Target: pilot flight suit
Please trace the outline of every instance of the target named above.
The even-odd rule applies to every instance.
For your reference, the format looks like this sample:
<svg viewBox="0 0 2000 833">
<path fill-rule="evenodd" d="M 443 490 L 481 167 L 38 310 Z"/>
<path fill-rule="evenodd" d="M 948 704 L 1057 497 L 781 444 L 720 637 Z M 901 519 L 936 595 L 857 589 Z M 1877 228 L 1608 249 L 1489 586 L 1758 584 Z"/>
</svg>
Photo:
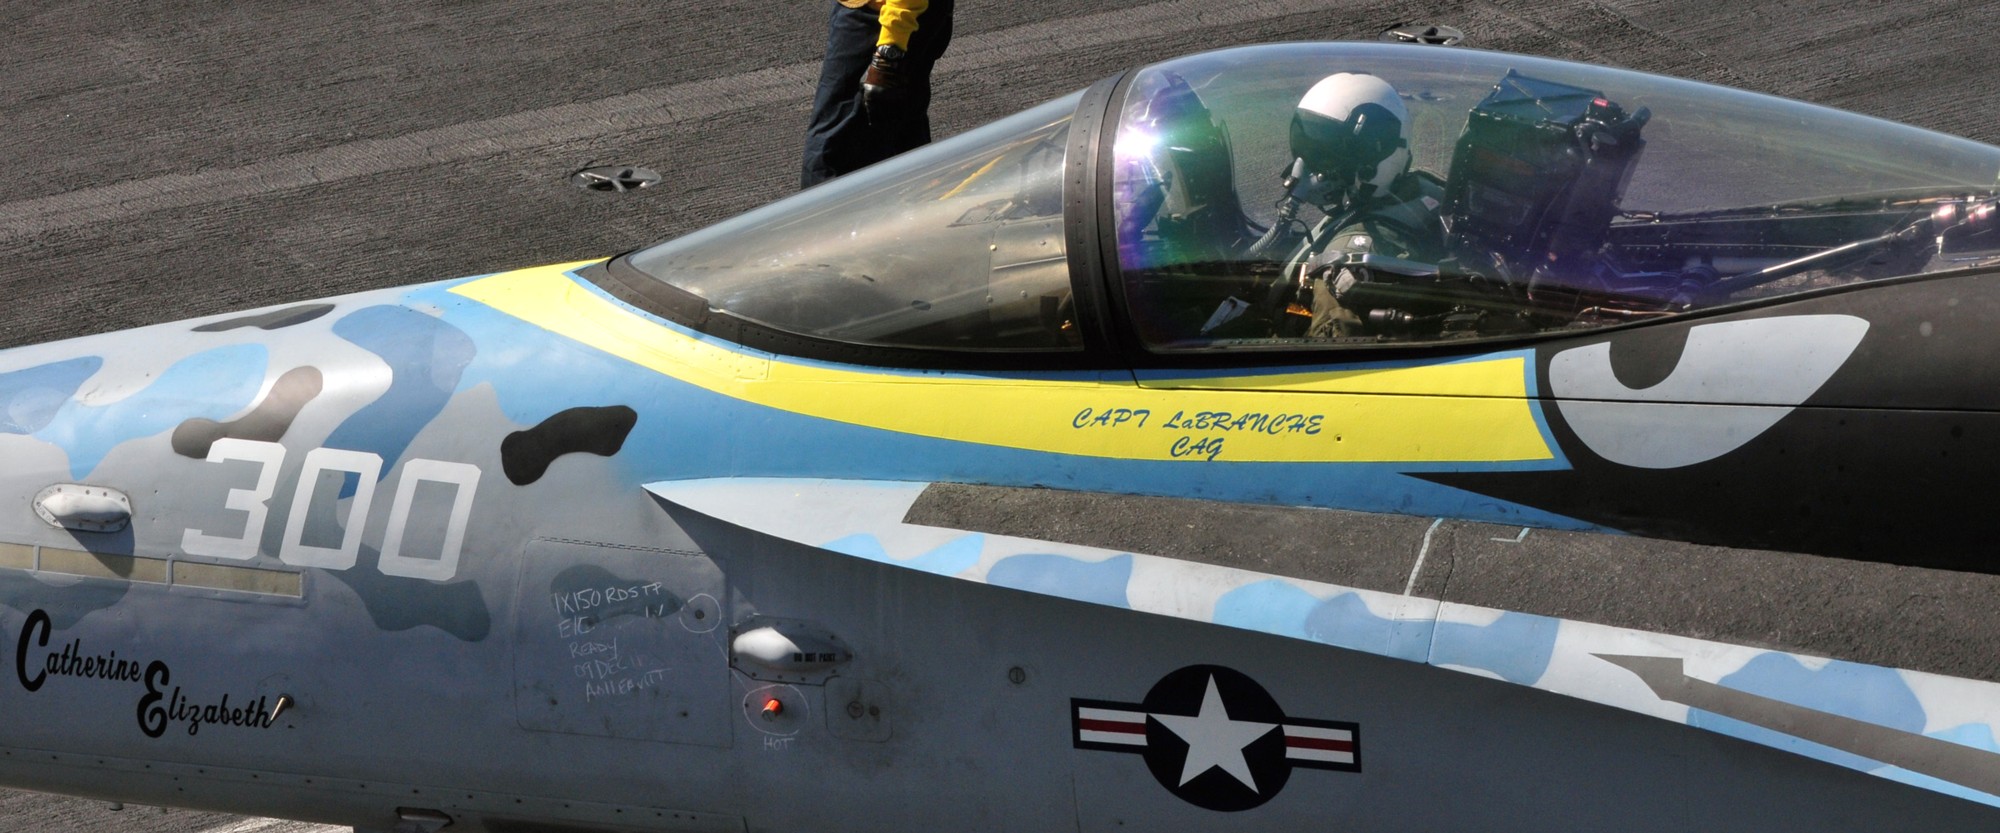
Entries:
<svg viewBox="0 0 2000 833">
<path fill-rule="evenodd" d="M 1366 268 L 1346 265 L 1320 267 L 1345 255 L 1373 253 L 1435 265 L 1444 255 L 1444 232 L 1438 210 L 1443 198 L 1443 185 L 1429 174 L 1411 170 L 1393 180 L 1386 195 L 1372 199 L 1330 236 L 1328 244 L 1307 262 L 1306 271 L 1312 275 L 1310 305 L 1312 319 L 1307 336 L 1318 338 L 1362 335 L 1365 310 L 1356 310 L 1340 300 L 1357 282 L 1386 278 L 1369 274 Z"/>
<path fill-rule="evenodd" d="M 931 69 L 947 48 L 952 30 L 953 0 L 833 0 L 826 51 L 806 137 L 801 185 L 807 188 L 930 142 L 928 115 Z M 878 45 L 897 47 L 906 53 L 901 65 L 900 112 L 895 119 L 879 112 L 872 120 L 862 106 L 861 85 Z"/>
</svg>

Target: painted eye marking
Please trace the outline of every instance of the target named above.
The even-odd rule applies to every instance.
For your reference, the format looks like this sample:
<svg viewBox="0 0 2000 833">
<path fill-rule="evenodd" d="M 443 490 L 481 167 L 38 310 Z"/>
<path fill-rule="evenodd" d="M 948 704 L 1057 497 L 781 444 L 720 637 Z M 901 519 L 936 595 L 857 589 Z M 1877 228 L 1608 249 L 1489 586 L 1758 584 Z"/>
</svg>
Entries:
<svg viewBox="0 0 2000 833">
<path fill-rule="evenodd" d="M 1637 468 L 1670 469 L 1701 463 L 1729 453 L 1765 432 L 1817 391 L 1847 361 L 1869 329 L 1868 321 L 1848 315 L 1808 315 L 1699 325 L 1690 329 L 1682 356 L 1669 376 L 1654 386 L 1636 390 L 1619 381 L 1612 369 L 1609 342 L 1565 350 L 1550 359 L 1549 382 L 1560 412 L 1581 441 L 1605 460 Z"/>
</svg>

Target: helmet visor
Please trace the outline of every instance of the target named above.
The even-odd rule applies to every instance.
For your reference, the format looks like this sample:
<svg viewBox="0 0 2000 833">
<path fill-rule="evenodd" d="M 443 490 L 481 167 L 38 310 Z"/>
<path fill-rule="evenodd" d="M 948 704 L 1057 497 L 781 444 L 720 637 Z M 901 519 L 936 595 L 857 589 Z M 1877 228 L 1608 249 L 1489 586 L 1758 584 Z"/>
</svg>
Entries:
<svg viewBox="0 0 2000 833">
<path fill-rule="evenodd" d="M 1357 105 L 1345 119 L 1336 119 L 1305 109 L 1295 110 L 1291 126 L 1290 143 L 1293 155 L 1305 161 L 1308 170 L 1328 176 L 1356 176 L 1364 180 L 1372 178 L 1378 165 L 1406 144 L 1401 136 L 1402 127 L 1398 118 L 1384 106 L 1372 102 Z"/>
</svg>

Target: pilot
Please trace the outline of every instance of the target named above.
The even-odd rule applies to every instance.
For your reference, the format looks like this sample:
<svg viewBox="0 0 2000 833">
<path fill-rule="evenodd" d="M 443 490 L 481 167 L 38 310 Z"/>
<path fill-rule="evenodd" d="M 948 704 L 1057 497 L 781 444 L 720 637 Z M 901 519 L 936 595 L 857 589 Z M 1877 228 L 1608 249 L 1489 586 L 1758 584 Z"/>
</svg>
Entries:
<svg viewBox="0 0 2000 833">
<path fill-rule="evenodd" d="M 1365 334 L 1367 311 L 1346 300 L 1358 283 L 1394 278 L 1359 263 L 1355 255 L 1384 255 L 1417 264 L 1436 264 L 1445 254 L 1445 236 L 1438 209 L 1443 199 L 1443 183 L 1435 175 L 1411 168 L 1410 117 L 1394 86 L 1376 76 L 1341 72 L 1321 79 L 1307 91 L 1296 107 L 1290 129 L 1290 148 L 1296 160 L 1286 180 L 1289 213 L 1302 201 L 1319 206 L 1327 217 L 1311 232 L 1283 280 L 1292 285 L 1291 315 L 1311 314 L 1307 336 L 1324 338 Z"/>
</svg>

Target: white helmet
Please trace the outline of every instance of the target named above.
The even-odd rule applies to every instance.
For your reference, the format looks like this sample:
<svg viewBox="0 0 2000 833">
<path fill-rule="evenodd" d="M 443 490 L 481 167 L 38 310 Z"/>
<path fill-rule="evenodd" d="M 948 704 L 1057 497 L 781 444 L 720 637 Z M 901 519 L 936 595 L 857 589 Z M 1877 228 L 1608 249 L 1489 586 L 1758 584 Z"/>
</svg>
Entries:
<svg viewBox="0 0 2000 833">
<path fill-rule="evenodd" d="M 1305 163 L 1306 169 L 1344 187 L 1356 187 L 1369 196 L 1382 196 L 1395 178 L 1406 171 L 1410 162 L 1408 112 L 1394 87 L 1378 77 L 1356 73 L 1340 73 L 1324 77 L 1307 91 L 1295 110 L 1290 136 L 1291 152 Z"/>
</svg>

